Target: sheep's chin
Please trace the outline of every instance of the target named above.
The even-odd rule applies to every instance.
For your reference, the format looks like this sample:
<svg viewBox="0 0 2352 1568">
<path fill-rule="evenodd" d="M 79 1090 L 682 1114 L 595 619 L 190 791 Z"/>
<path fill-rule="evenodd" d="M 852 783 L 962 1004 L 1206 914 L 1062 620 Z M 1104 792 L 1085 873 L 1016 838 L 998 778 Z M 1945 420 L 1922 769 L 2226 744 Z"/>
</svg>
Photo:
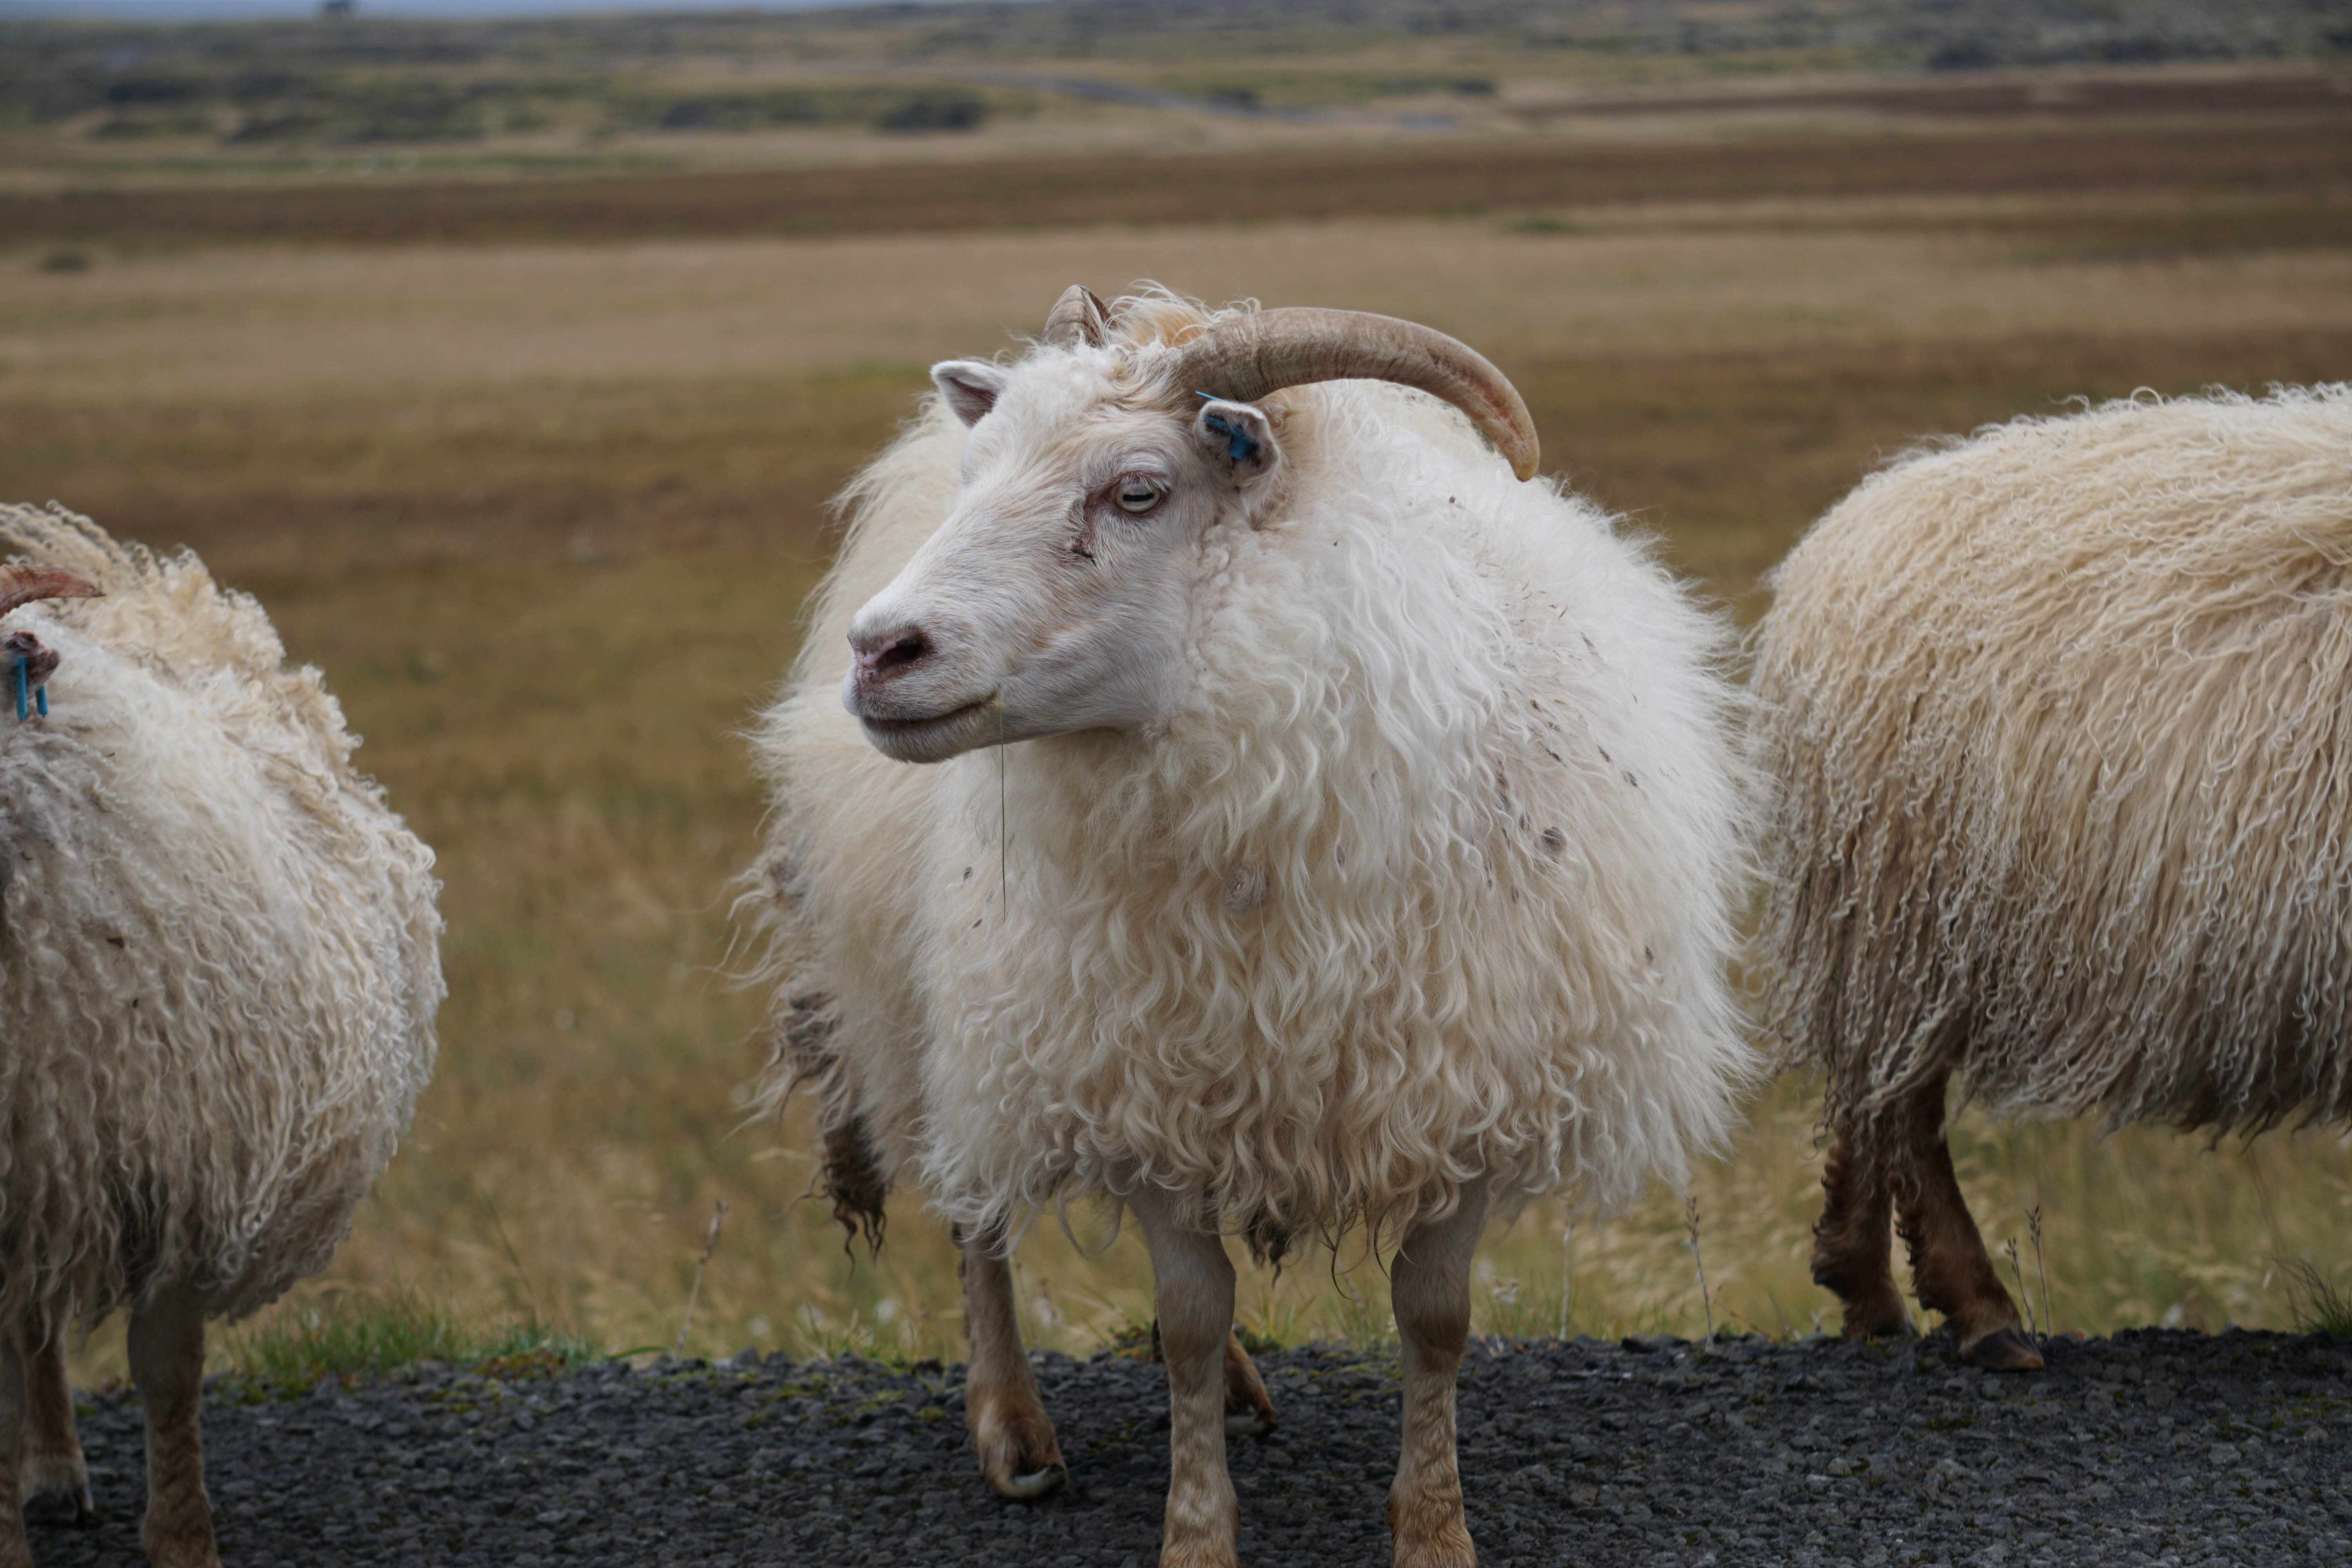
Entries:
<svg viewBox="0 0 2352 1568">
<path fill-rule="evenodd" d="M 998 701 L 991 696 L 933 717 L 921 719 L 898 719 L 859 716 L 865 737 L 875 748 L 894 760 L 913 763 L 940 763 L 999 740 Z"/>
</svg>

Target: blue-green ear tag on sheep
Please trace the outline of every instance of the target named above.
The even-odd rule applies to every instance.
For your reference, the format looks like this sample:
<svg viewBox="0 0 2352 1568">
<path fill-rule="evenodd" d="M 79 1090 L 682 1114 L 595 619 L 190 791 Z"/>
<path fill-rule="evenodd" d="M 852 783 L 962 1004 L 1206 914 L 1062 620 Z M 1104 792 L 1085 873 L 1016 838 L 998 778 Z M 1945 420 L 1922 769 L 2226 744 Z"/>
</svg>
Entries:
<svg viewBox="0 0 2352 1568">
<path fill-rule="evenodd" d="M 19 721 L 26 720 L 28 714 L 29 659 L 19 655 L 12 660 L 16 698 L 16 716 Z M 30 694 L 33 706 L 41 717 L 47 717 L 49 710 L 45 685 L 31 689 Z"/>
<path fill-rule="evenodd" d="M 1217 433 L 1229 437 L 1228 455 L 1230 460 L 1238 463 L 1248 460 L 1255 453 L 1259 443 L 1244 429 L 1213 416 L 1203 420 L 1207 426 Z M 1196 391 L 1195 395 L 1204 400 L 1214 401 L 1214 394 Z"/>
</svg>

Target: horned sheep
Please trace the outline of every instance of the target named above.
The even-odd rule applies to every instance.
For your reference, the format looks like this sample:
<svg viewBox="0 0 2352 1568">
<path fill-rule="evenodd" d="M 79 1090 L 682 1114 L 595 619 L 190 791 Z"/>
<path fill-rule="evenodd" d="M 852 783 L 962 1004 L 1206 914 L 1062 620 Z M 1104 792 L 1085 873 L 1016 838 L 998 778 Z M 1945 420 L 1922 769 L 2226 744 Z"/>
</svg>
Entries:
<svg viewBox="0 0 2352 1568">
<path fill-rule="evenodd" d="M 218 588 L 193 553 L 160 559 L 62 510 L 0 507 L 0 536 L 38 563 L 0 568 L 6 664 L 46 700 L 46 716 L 0 722 L 0 1106 L 10 1130 L 0 1156 L 0 1491 L 87 1512 L 88 1481 L 66 1381 L 64 1342 L 70 1329 L 127 1306 L 130 1368 L 145 1409 L 149 1498 L 142 1541 L 157 1568 L 215 1568 L 218 1562 L 202 1472 L 198 1412 L 206 1319 L 247 1314 L 325 1264 L 347 1232 L 354 1205 L 384 1166 L 432 1066 L 440 981 L 432 855 L 352 764 L 352 737 L 315 668 L 287 668 L 278 637 L 253 599 Z M 31 1563 L 22 1520 L 12 1507 L 0 1523 L 0 1566 Z"/>
<path fill-rule="evenodd" d="M 2041 1364 L 1960 1195 L 1945 1138 L 1948 1080 L 1998 1117 L 2102 1115 L 2110 1127 L 2147 1120 L 2220 1131 L 2352 1118 L 2352 384 L 2270 395 L 2132 400 L 2010 424 L 1898 460 L 1827 513 L 1779 570 L 1757 647 L 1759 757 L 1780 785 L 1763 943 L 1778 970 L 1776 1014 L 1786 1054 L 1825 1069 L 1831 1146 L 1812 1262 L 1816 1279 L 1843 1297 L 1847 1335 L 1879 1335 L 1907 1326 L 1890 1268 L 1889 1215 L 1898 1208 L 1918 1297 L 1979 1365 L 2029 1370 Z"/>
<path fill-rule="evenodd" d="M 1223 1237 L 1239 1233 L 1260 1253 L 1360 1225 L 1397 1249 L 1391 1283 L 1404 1357 L 1404 1439 L 1388 1505 L 1400 1564 L 1474 1562 L 1454 1460 L 1453 1389 L 1469 1324 L 1468 1263 L 1486 1217 L 1564 1188 L 1615 1204 L 1724 1131 L 1749 1057 L 1725 975 L 1743 882 L 1747 795 L 1725 629 L 1601 510 L 1540 481 L 1525 405 L 1496 370 L 1454 339 L 1388 318 L 1323 310 L 1206 310 L 1156 291 L 1109 306 L 1074 287 L 1019 361 L 936 365 L 937 399 L 849 489 L 849 535 L 814 603 L 803 652 L 755 741 L 778 807 L 754 901 L 774 935 L 782 1044 L 769 1091 L 817 1081 L 833 1198 L 849 1221 L 875 1227 L 891 1180 L 918 1173 L 963 1235 L 971 1359 L 966 1415 L 987 1479 L 1012 1496 L 1055 1485 L 1063 1465 L 1015 1329 L 1005 1247 L 1032 1214 L 1073 1196 L 1123 1205 L 1150 1245 L 1173 1424 L 1163 1564 L 1231 1564 L 1238 1514 L 1223 1457 L 1228 1418 L 1272 1414 L 1230 1330 L 1234 1277 Z"/>
</svg>

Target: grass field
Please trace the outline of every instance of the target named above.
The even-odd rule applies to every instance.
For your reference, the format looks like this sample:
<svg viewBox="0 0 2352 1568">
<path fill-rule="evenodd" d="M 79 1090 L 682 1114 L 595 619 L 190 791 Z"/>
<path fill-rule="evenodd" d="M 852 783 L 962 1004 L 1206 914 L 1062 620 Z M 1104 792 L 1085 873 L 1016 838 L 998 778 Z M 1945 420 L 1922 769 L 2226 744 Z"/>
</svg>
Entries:
<svg viewBox="0 0 2352 1568">
<path fill-rule="evenodd" d="M 261 594 L 298 657 L 321 664 L 367 743 L 362 756 L 441 855 L 449 981 L 440 1068 L 408 1141 L 332 1268 L 215 1353 L 272 1366 L 310 1313 L 341 1334 L 378 1302 L 493 1345 L 520 1322 L 614 1351 L 674 1342 L 716 1203 L 727 1205 L 688 1342 L 954 1354 L 956 1286 L 944 1237 L 904 1194 L 881 1259 L 852 1263 L 815 1203 L 802 1125 L 743 1125 L 736 1089 L 758 1061 L 758 1000 L 729 986 L 728 881 L 751 855 L 761 808 L 736 737 L 794 651 L 797 605 L 827 558 L 825 499 L 910 408 L 932 358 L 1003 349 L 1071 281 L 1378 310 L 1430 321 L 1489 352 L 1528 395 L 1553 470 L 1667 538 L 1674 560 L 1751 618 L 1759 578 L 1823 505 L 1912 439 L 2090 397 L 2352 376 L 2352 113 L 2313 100 L 2283 113 L 2226 99 L 2192 114 L 2003 118 L 1890 140 L 1874 121 L 1765 135 L 1651 133 L 1622 144 L 1469 136 L 1400 151 L 1268 131 L 1255 180 L 1236 184 L 1181 159 L 905 159 L 876 170 L 777 167 L 664 178 L 607 174 L 196 189 L 163 176 L 105 195 L 0 196 L 0 492 L 69 502 L 123 535 L 197 547 L 223 578 Z M 2048 1300 L 2060 1327 L 2292 1321 L 2296 1263 L 2352 1279 L 2352 1149 L 2326 1130 L 2214 1147 L 2153 1130 L 1993 1129 L 1969 1119 L 1955 1145 L 1971 1200 L 1996 1247 L 2040 1213 Z M 1478 1325 L 1493 1332 L 1696 1331 L 1705 1324 L 1681 1194 L 1658 1193 L 1629 1216 L 1590 1224 L 1542 1205 L 1486 1245 Z M 1817 1178 L 1811 1085 L 1768 1090 L 1733 1147 L 1697 1171 L 1698 1235 L 1717 1325 L 1805 1332 L 1833 1310 L 1803 1267 Z M 1088 1257 L 1049 1219 L 1021 1252 L 1022 1293 L 1039 1342 L 1083 1350 L 1148 1315 L 1148 1270 L 1132 1237 Z M 1285 1339 L 1386 1332 L 1378 1272 L 1309 1262 L 1242 1287 L 1251 1325 Z M 83 1352 L 85 1376 L 120 1368 L 119 1331 Z"/>
</svg>

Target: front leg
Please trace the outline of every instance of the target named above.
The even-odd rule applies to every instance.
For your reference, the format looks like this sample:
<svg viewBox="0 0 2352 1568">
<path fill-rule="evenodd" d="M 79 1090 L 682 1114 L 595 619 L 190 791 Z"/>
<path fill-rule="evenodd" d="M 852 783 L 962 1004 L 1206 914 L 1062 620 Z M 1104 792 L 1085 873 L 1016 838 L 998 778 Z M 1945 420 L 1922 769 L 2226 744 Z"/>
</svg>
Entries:
<svg viewBox="0 0 2352 1568">
<path fill-rule="evenodd" d="M 1221 1237 L 1198 1228 L 1198 1207 L 1149 1186 L 1127 1199 L 1147 1238 L 1154 1268 L 1158 1329 L 1170 1388 L 1171 1476 L 1164 1521 L 1160 1568 L 1234 1568 L 1236 1564 L 1237 1502 L 1227 1468 L 1225 1348 L 1231 1333 L 1235 1276 Z"/>
<path fill-rule="evenodd" d="M 127 1343 L 131 1371 L 145 1410 L 148 1499 L 142 1542 L 152 1568 L 220 1568 L 204 1482 L 199 1419 L 205 1327 L 199 1300 L 192 1289 L 164 1289 L 131 1311 Z"/>
<path fill-rule="evenodd" d="M 64 1328 L 28 1318 L 19 1330 L 18 1345 L 24 1364 L 26 1413 L 18 1473 L 18 1489 L 28 1517 L 38 1522 L 88 1526 L 96 1521 L 85 1459 L 79 1442 L 67 1366 Z"/>
<path fill-rule="evenodd" d="M 1488 1207 L 1488 1194 L 1482 1184 L 1464 1190 L 1452 1215 L 1410 1230 L 1391 1268 L 1392 1302 L 1402 1346 L 1403 1409 L 1402 1455 L 1388 1502 L 1395 1568 L 1475 1568 L 1475 1552 L 1466 1526 L 1457 1466 L 1455 1405 L 1457 1374 L 1469 1333 L 1469 1269 Z"/>
<path fill-rule="evenodd" d="M 985 1479 L 1003 1497 L 1024 1500 L 1049 1495 L 1066 1484 L 1067 1472 L 1019 1332 L 1012 1273 L 1000 1231 L 964 1239 L 959 1268 L 965 1290 L 965 1321 L 971 1350 L 965 1393 L 967 1426 Z"/>
</svg>

